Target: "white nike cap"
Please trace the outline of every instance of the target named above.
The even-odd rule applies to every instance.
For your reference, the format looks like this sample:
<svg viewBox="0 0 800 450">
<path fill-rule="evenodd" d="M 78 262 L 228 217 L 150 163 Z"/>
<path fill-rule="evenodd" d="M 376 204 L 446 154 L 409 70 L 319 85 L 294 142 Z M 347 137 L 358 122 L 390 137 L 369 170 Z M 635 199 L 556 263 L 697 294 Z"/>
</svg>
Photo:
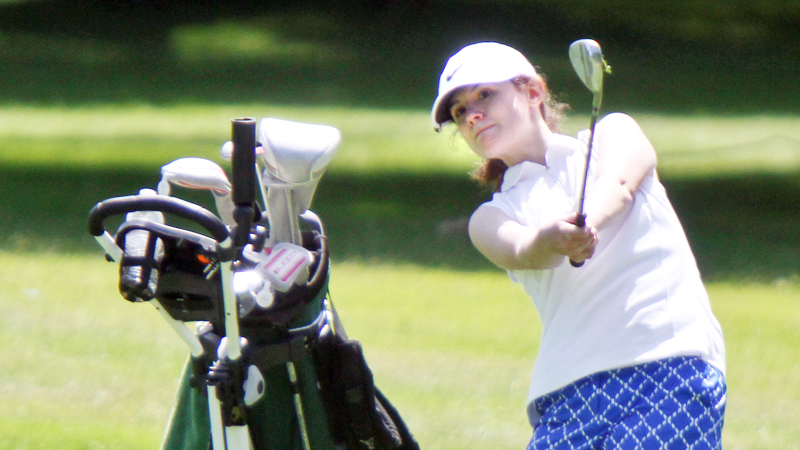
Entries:
<svg viewBox="0 0 800 450">
<path fill-rule="evenodd" d="M 448 106 L 450 96 L 456 89 L 466 86 L 480 84 L 501 82 L 511 80 L 521 75 L 536 76 L 537 74 L 533 66 L 522 53 L 508 46 L 493 42 L 483 42 L 470 45 L 463 48 L 449 59 L 440 77 L 437 97 L 432 107 L 431 118 L 436 131 L 442 130 L 440 125 L 452 119 Z"/>
</svg>

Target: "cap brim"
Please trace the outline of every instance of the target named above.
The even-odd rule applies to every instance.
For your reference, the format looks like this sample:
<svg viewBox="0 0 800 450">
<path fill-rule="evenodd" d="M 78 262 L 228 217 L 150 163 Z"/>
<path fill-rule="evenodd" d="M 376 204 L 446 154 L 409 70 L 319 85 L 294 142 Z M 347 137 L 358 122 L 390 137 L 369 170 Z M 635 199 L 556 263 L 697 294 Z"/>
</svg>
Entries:
<svg viewBox="0 0 800 450">
<path fill-rule="evenodd" d="M 440 96 L 436 99 L 432 108 L 432 113 L 431 117 L 434 126 L 437 130 L 441 128 L 441 125 L 452 120 L 452 117 L 448 109 L 449 100 L 455 90 L 461 87 L 459 87 L 452 89 Z"/>
</svg>

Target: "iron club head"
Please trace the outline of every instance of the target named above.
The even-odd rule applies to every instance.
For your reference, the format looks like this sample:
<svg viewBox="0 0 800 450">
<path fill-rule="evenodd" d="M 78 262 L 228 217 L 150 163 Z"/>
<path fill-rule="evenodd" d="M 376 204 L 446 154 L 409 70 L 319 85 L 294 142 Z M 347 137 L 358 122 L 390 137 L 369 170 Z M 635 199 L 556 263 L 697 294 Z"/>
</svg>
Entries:
<svg viewBox="0 0 800 450">
<path fill-rule="evenodd" d="M 162 178 L 158 185 L 158 194 L 163 195 L 171 195 L 171 184 L 193 189 L 209 190 L 213 192 L 218 214 L 225 224 L 231 225 L 234 223 L 232 214 L 233 208 L 231 197 L 231 185 L 226 174 L 220 166 L 214 162 L 203 158 L 191 157 L 177 159 L 161 168 Z"/>
<path fill-rule="evenodd" d="M 569 54 L 570 60 L 576 73 L 583 83 L 594 95 L 593 108 L 598 111 L 602 100 L 603 86 L 603 79 L 604 73 L 610 72 L 610 68 L 604 59 L 600 45 L 595 41 L 591 39 L 581 39 L 572 43 L 569 48 Z"/>
<path fill-rule="evenodd" d="M 575 71 L 581 80 L 591 92 L 596 94 L 603 91 L 603 75 L 607 69 L 607 65 L 603 57 L 600 45 L 595 41 L 591 39 L 581 39 L 572 43 L 569 48 L 569 57 Z"/>
<path fill-rule="evenodd" d="M 170 190 L 169 183 L 192 189 L 201 189 L 210 190 L 219 195 L 230 195 L 231 191 L 231 186 L 227 176 L 221 167 L 214 162 L 203 158 L 191 157 L 186 157 L 175 160 L 162 167 L 161 171 L 162 175 L 162 180 L 159 184 L 159 193 L 163 195 L 170 195 Z"/>
</svg>

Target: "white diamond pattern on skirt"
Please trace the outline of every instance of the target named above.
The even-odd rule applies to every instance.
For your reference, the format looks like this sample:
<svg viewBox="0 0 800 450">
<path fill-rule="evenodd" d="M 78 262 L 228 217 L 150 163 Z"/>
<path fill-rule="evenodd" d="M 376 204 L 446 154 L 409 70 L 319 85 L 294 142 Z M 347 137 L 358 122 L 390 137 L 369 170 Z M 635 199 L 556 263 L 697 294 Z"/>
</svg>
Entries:
<svg viewBox="0 0 800 450">
<path fill-rule="evenodd" d="M 726 398 L 726 389 L 723 376 L 714 368 L 697 357 L 678 357 L 604 372 L 585 377 L 566 387 L 537 399 L 535 405 L 541 415 L 528 450 L 551 449 L 579 450 L 600 449 L 720 449 L 723 420 Z"/>
</svg>

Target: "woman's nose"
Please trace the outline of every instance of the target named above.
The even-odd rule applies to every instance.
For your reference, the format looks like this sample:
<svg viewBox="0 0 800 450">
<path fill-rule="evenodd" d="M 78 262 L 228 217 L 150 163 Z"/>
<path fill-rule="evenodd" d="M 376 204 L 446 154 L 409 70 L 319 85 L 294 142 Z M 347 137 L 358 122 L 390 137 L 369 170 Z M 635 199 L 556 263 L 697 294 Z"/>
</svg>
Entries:
<svg viewBox="0 0 800 450">
<path fill-rule="evenodd" d="M 480 109 L 476 108 L 471 108 L 467 110 L 466 115 L 466 119 L 469 124 L 472 125 L 483 118 L 483 113 Z"/>
</svg>

